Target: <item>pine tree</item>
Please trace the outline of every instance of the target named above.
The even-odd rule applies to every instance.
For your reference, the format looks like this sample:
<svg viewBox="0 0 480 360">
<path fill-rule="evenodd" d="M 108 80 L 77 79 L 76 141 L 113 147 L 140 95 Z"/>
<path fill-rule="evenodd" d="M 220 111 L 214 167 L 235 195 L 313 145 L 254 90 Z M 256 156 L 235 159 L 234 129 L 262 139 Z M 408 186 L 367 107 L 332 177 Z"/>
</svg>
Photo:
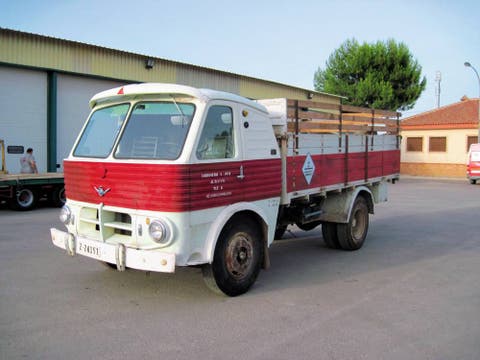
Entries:
<svg viewBox="0 0 480 360">
<path fill-rule="evenodd" d="M 396 111 L 404 111 L 412 108 L 426 86 L 426 78 L 421 76 L 421 67 L 404 43 L 397 43 L 392 39 L 385 42 L 379 41 L 373 44 L 364 43 L 360 44 L 354 39 L 346 41 L 330 55 L 324 70 L 319 67 L 314 76 L 314 85 L 316 90 L 344 96 L 348 98 L 344 103 L 352 105 Z"/>
</svg>

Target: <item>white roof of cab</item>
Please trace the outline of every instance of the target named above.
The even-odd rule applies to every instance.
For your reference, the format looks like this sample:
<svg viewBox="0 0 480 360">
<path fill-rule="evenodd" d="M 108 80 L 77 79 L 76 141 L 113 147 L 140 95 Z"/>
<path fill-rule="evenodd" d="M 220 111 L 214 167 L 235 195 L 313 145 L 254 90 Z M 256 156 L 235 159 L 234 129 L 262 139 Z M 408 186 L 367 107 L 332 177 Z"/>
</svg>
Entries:
<svg viewBox="0 0 480 360">
<path fill-rule="evenodd" d="M 186 96 L 196 98 L 206 102 L 210 100 L 227 100 L 247 105 L 266 113 L 267 111 L 264 106 L 253 101 L 238 95 L 226 92 L 208 89 L 200 89 L 184 85 L 161 83 L 143 83 L 141 84 L 135 84 L 127 85 L 111 89 L 98 93 L 91 98 L 90 105 L 93 108 L 98 102 L 109 101 L 121 101 L 123 97 L 130 97 L 138 95 L 145 95 L 166 94 L 174 96 Z"/>
</svg>

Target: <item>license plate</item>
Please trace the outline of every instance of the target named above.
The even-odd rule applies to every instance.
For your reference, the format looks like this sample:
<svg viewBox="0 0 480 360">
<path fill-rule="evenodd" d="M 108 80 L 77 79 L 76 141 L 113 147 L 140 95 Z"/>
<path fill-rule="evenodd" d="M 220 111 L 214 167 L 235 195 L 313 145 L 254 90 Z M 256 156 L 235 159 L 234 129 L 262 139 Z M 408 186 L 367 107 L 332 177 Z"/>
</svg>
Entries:
<svg viewBox="0 0 480 360">
<path fill-rule="evenodd" d="M 77 253 L 86 256 L 100 260 L 102 259 L 102 248 L 100 245 L 92 244 L 91 242 L 87 242 L 80 240 L 78 240 L 78 242 Z"/>
</svg>

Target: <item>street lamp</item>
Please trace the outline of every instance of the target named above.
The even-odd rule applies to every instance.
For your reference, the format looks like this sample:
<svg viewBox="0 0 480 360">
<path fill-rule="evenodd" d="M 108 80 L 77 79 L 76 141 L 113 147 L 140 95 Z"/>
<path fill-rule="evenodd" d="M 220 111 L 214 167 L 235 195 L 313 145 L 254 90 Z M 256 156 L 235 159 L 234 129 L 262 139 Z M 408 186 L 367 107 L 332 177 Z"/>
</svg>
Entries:
<svg viewBox="0 0 480 360">
<path fill-rule="evenodd" d="M 466 62 L 463 64 L 467 67 L 470 67 L 475 73 L 476 74 L 479 85 L 479 89 L 478 110 L 478 134 L 477 143 L 480 143 L 480 77 L 475 67 L 474 67 L 469 63 L 471 62 Z"/>
</svg>

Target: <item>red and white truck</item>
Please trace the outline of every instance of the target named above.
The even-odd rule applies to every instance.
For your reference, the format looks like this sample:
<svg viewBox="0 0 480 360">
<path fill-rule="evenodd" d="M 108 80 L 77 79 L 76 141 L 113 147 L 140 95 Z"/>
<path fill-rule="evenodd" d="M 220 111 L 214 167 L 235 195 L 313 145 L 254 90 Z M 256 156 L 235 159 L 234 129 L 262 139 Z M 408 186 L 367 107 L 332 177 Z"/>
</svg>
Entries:
<svg viewBox="0 0 480 360">
<path fill-rule="evenodd" d="M 475 144 L 471 144 L 469 150 L 468 154 L 467 167 L 467 177 L 471 184 L 476 184 L 477 180 L 480 180 L 480 143 Z"/>
<path fill-rule="evenodd" d="M 201 266 L 205 282 L 212 290 L 232 296 L 245 293 L 255 281 L 261 268 L 267 268 L 270 263 L 268 250 L 274 239 L 282 236 L 288 225 L 295 224 L 303 230 L 311 230 L 321 224 L 324 241 L 328 247 L 354 251 L 363 245 L 369 227 L 369 214 L 374 213 L 374 204 L 387 200 L 387 184 L 399 178 L 400 157 L 397 113 L 308 101 L 277 99 L 253 101 L 230 93 L 171 84 L 147 83 L 120 87 L 96 94 L 90 101 L 92 111 L 64 165 L 67 201 L 59 216 L 67 230 L 50 229 L 53 244 L 66 250 L 69 255 L 81 255 L 96 259 L 120 270 L 127 268 L 161 272 L 174 272 L 176 266 Z"/>
</svg>

